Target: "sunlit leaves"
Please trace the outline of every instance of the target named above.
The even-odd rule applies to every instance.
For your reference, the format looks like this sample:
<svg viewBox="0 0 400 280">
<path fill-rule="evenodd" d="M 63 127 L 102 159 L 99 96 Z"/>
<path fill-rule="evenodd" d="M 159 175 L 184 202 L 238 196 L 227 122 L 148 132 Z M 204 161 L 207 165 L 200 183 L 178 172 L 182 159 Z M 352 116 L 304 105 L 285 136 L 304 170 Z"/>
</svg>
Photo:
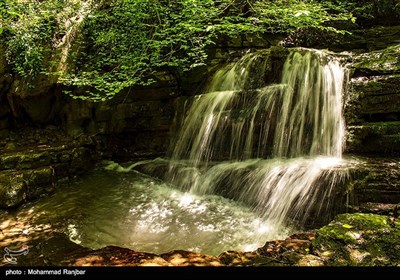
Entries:
<svg viewBox="0 0 400 280">
<path fill-rule="evenodd" d="M 28 77 L 33 79 L 41 73 L 46 73 L 48 66 L 52 65 L 51 59 L 48 57 L 48 53 L 52 50 L 54 38 L 64 31 L 65 23 L 57 23 L 56 17 L 62 15 L 61 11 L 68 5 L 74 5 L 67 1 L 58 0 L 48 1 L 26 1 L 6 0 L 0 2 L 1 24 L 4 30 L 3 32 L 6 40 L 6 58 L 16 74 L 22 77 Z"/>
<path fill-rule="evenodd" d="M 232 38 L 236 38 L 242 35 L 258 33 L 291 34 L 307 28 L 312 28 L 329 32 L 345 32 L 328 25 L 332 21 L 355 21 L 346 7 L 335 1 L 308 1 L 294 0 L 286 1 L 244 0 L 122 0 L 92 1 L 95 5 L 90 6 L 90 12 L 79 24 L 80 43 L 75 42 L 71 37 L 68 65 L 60 71 L 51 60 L 60 58 L 53 54 L 61 53 L 60 40 L 69 31 L 69 25 L 79 7 L 84 2 L 89 4 L 90 0 L 64 0 L 30 1 L 6 0 L 0 3 L 0 37 L 7 33 L 7 58 L 15 73 L 23 77 L 34 78 L 41 73 L 60 75 L 59 82 L 67 87 L 69 96 L 74 94 L 73 88 L 86 88 L 74 97 L 99 101 L 111 98 L 126 88 L 136 85 L 147 85 L 154 81 L 149 77 L 158 70 L 166 68 L 180 75 L 189 70 L 207 64 L 207 49 L 215 43 L 217 38 L 222 35 Z"/>
<path fill-rule="evenodd" d="M 207 58 L 206 47 L 212 43 L 215 36 L 211 30 L 206 31 L 205 27 L 218 17 L 221 11 L 213 5 L 215 1 L 208 1 L 186 0 L 173 2 L 160 0 L 143 1 L 139 0 L 114 0 L 107 9 L 96 12 L 85 20 L 82 26 L 82 31 L 87 41 L 88 48 L 78 56 L 76 70 L 63 76 L 62 80 L 64 84 L 76 86 L 90 85 L 93 90 L 92 97 L 99 100 L 105 96 L 110 97 L 129 86 L 147 84 L 151 81 L 147 78 L 157 69 L 164 67 L 172 67 L 175 71 L 182 72 L 204 64 Z"/>
<path fill-rule="evenodd" d="M 348 229 L 350 229 L 354 227 L 348 224 L 343 224 L 342 227 Z"/>
</svg>

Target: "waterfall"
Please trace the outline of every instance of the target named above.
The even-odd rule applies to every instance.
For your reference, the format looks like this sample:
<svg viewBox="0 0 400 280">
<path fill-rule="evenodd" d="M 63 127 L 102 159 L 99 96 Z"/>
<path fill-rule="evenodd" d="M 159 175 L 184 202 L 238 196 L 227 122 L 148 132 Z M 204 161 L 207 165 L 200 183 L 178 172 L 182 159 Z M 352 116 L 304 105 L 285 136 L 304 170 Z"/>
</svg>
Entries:
<svg viewBox="0 0 400 280">
<path fill-rule="evenodd" d="M 321 51 L 302 49 L 293 49 L 284 63 L 280 81 L 270 84 L 266 82 L 268 59 L 262 52 L 248 54 L 238 61 L 216 72 L 205 94 L 193 97 L 187 101 L 189 108 L 184 117 L 181 129 L 174 143 L 167 179 L 182 190 L 197 194 L 216 194 L 235 200 L 248 206 L 273 228 L 269 230 L 272 236 L 294 221 L 301 224 L 310 216 L 322 215 L 321 210 L 328 209 L 334 187 L 343 179 L 343 174 L 334 170 L 341 164 L 342 144 L 344 133 L 344 123 L 342 113 L 343 84 L 345 71 L 337 59 Z"/>
<path fill-rule="evenodd" d="M 341 157 L 344 128 L 342 113 L 342 91 L 345 71 L 336 58 L 322 51 L 303 49 L 293 49 L 283 58 L 275 58 L 270 50 L 247 54 L 241 59 L 218 70 L 212 78 L 204 94 L 182 98 L 185 102 L 176 116 L 176 126 L 179 130 L 171 144 L 170 157 L 135 162 L 128 166 L 110 162 L 101 170 L 97 170 L 72 183 L 71 187 L 20 209 L 0 216 L 10 226 L 4 225 L 9 232 L 25 223 L 31 229 L 47 227 L 52 231 L 67 233 L 72 241 L 95 250 L 110 245 L 130 248 L 134 250 L 161 254 L 175 250 L 187 250 L 216 256 L 227 250 L 253 251 L 264 245 L 266 241 L 284 238 L 309 226 L 315 227 L 330 220 L 335 213 L 333 207 L 344 204 L 336 194 L 344 194 L 347 164 Z"/>
</svg>

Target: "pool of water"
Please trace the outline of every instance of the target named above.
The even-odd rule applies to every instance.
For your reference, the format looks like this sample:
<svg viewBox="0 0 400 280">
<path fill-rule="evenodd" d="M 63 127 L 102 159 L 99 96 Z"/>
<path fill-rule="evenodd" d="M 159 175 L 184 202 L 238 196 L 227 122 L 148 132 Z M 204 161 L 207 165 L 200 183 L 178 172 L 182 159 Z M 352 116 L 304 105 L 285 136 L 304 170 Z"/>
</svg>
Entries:
<svg viewBox="0 0 400 280">
<path fill-rule="evenodd" d="M 139 251 L 154 253 L 163 253 L 178 249 L 217 255 L 227 250 L 235 250 L 250 251 L 262 246 L 267 240 L 281 238 L 288 235 L 289 231 L 285 229 L 277 233 L 272 226 L 264 222 L 247 208 L 235 201 L 214 195 L 207 195 L 197 196 L 193 194 L 183 192 L 157 179 L 136 171 L 122 172 L 106 170 L 97 170 L 86 175 L 71 185 L 58 191 L 53 195 L 24 206 L 14 213 L 3 213 L 1 219 L 18 220 L 30 216 L 29 223 L 30 228 L 50 226 L 55 230 L 65 232 L 72 241 L 87 247 L 96 249 L 111 245 L 124 247 Z"/>
</svg>

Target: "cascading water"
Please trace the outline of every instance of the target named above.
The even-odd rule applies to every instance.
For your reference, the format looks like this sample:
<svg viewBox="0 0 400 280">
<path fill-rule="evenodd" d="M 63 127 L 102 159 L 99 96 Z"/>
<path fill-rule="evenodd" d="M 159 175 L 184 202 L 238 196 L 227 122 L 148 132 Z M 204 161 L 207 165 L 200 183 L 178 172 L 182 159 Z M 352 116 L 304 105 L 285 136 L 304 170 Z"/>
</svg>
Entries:
<svg viewBox="0 0 400 280">
<path fill-rule="evenodd" d="M 184 119 L 181 131 L 174 145 L 170 167 L 167 177 L 175 185 L 186 191 L 197 194 L 217 194 L 237 201 L 249 207 L 264 221 L 270 226 L 269 238 L 276 237 L 283 228 L 294 221 L 303 224 L 310 214 L 318 215 L 321 209 L 329 209 L 329 198 L 333 189 L 342 179 L 343 174 L 334 171 L 334 167 L 341 163 L 342 143 L 344 128 L 342 113 L 342 102 L 344 75 L 345 71 L 337 60 L 322 52 L 314 50 L 297 49 L 291 51 L 284 65 L 280 83 L 268 85 L 264 82 L 267 62 L 262 53 L 248 54 L 237 62 L 217 72 L 208 89 L 208 93 L 195 97 Z"/>
<path fill-rule="evenodd" d="M 210 161 L 221 156 L 226 156 L 230 160 L 241 160 L 256 157 L 290 157 L 323 155 L 340 157 L 342 150 L 342 140 L 344 128 L 342 114 L 342 92 L 344 76 L 344 70 L 337 61 L 318 51 L 307 51 L 303 50 L 304 54 L 298 51 L 292 51 L 284 65 L 282 81 L 278 84 L 260 87 L 261 81 L 254 81 L 251 71 L 255 64 L 262 68 L 264 64 L 258 60 L 266 60 L 261 54 L 249 54 L 227 69 L 222 69 L 215 74 L 207 93 L 196 97 L 187 115 L 172 154 L 172 160 L 189 159 L 194 166 Z M 263 69 L 256 69 L 262 72 L 257 75 L 262 79 Z M 224 154 L 228 148 L 230 154 Z"/>
</svg>

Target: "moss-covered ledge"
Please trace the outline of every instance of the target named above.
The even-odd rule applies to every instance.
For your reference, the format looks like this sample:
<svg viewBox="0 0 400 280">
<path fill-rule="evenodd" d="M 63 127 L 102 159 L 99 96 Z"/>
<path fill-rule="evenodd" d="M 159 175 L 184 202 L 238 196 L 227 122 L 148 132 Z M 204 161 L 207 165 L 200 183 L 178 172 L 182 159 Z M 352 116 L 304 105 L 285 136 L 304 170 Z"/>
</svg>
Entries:
<svg viewBox="0 0 400 280">
<path fill-rule="evenodd" d="M 0 209 L 5 209 L 18 207 L 24 202 L 33 200 L 53 192 L 61 185 L 68 182 L 72 178 L 89 170 L 93 167 L 98 158 L 98 154 L 95 148 L 96 144 L 91 138 L 84 136 L 76 138 L 70 137 L 55 127 L 49 127 L 46 129 L 23 129 L 19 131 L 9 132 L 7 137 L 0 139 Z"/>
</svg>

